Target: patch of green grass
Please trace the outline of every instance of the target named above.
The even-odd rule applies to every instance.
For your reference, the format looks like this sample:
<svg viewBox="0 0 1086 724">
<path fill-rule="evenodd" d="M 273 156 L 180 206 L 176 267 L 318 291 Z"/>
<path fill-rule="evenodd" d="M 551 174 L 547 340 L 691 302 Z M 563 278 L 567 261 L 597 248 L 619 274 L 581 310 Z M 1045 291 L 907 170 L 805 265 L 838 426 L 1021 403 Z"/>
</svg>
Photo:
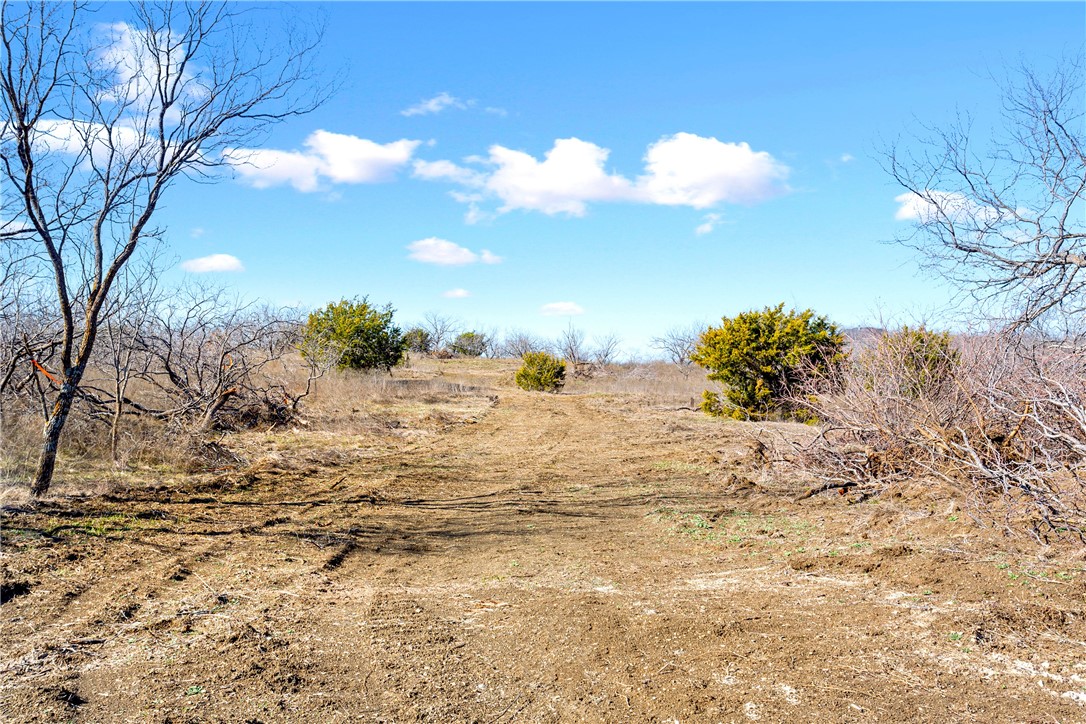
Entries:
<svg viewBox="0 0 1086 724">
<path fill-rule="evenodd" d="M 97 537 L 105 537 L 112 533 L 122 532 L 131 530 L 156 522 L 138 519 L 133 516 L 119 513 L 106 515 L 64 520 L 55 518 L 50 520 L 51 526 L 44 531 L 47 536 L 52 537 L 62 532 L 71 531 Z"/>
<path fill-rule="evenodd" d="M 805 542 L 814 524 L 804 519 L 767 515 L 756 515 L 747 511 L 735 511 L 722 515 L 718 514 L 712 521 L 700 513 L 685 513 L 671 507 L 660 507 L 649 515 L 660 521 L 672 524 L 668 532 L 675 535 L 681 535 L 703 541 L 722 543 L 741 543 L 748 542 L 754 545 L 762 543 L 764 547 L 780 546 L 788 538 Z"/>
</svg>

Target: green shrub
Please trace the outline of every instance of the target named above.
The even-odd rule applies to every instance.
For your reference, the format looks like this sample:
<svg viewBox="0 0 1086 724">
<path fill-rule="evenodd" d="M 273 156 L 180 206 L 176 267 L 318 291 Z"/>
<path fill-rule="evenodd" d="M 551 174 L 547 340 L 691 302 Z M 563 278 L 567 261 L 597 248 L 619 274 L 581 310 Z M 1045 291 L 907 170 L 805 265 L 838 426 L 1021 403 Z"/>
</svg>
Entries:
<svg viewBox="0 0 1086 724">
<path fill-rule="evenodd" d="M 949 381 L 960 360 L 960 353 L 952 345 L 952 339 L 948 332 L 934 332 L 922 327 L 912 329 L 905 325 L 899 330 L 885 333 L 879 340 L 876 349 L 867 355 L 875 354 L 887 362 L 882 367 L 890 367 L 881 372 L 895 378 L 896 394 L 913 399 L 920 399 L 939 392 Z"/>
<path fill-rule="evenodd" d="M 367 369 L 383 369 L 388 371 L 403 360 L 406 350 L 406 343 L 402 332 L 393 322 L 393 310 L 390 304 L 380 308 L 369 305 L 367 298 L 356 299 L 330 303 L 323 309 L 310 313 L 304 333 L 303 350 L 307 357 L 317 354 L 328 355 L 341 368 L 362 370 Z"/>
<path fill-rule="evenodd" d="M 420 327 L 413 327 L 404 334 L 404 341 L 407 349 L 411 352 L 419 354 L 431 354 L 434 350 L 434 342 L 432 334 L 426 330 Z"/>
<path fill-rule="evenodd" d="M 517 372 L 515 378 L 516 384 L 523 389 L 533 391 L 557 392 L 564 385 L 565 369 L 565 362 L 545 352 L 528 352 L 523 357 L 523 364 Z"/>
<path fill-rule="evenodd" d="M 723 397 L 710 391 L 704 393 L 703 410 L 712 415 L 728 415 L 741 419 L 764 419 L 772 417 L 801 417 L 803 411 L 789 400 L 804 375 L 824 373 L 844 359 L 844 336 L 823 316 L 816 317 L 810 309 L 799 313 L 792 309 L 785 313 L 783 303 L 777 306 L 743 313 L 733 318 L 723 318 L 720 327 L 711 327 L 703 333 L 691 360 L 709 371 L 708 378 L 725 386 Z"/>
<path fill-rule="evenodd" d="M 450 346 L 450 350 L 457 355 L 469 357 L 479 357 L 486 353 L 490 345 L 490 339 L 484 334 L 471 331 L 460 333 Z"/>
</svg>

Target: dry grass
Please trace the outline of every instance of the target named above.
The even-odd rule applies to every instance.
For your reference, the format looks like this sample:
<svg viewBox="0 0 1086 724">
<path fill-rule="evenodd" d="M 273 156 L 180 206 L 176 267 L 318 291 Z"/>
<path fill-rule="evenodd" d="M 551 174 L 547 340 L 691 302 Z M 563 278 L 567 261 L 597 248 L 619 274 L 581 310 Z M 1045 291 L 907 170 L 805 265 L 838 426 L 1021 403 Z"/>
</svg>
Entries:
<svg viewBox="0 0 1086 724">
<path fill-rule="evenodd" d="M 488 389 L 511 385 L 515 363 L 503 360 L 439 360 L 421 359 L 395 369 L 393 374 L 347 371 L 332 372 L 316 382 L 312 394 L 303 400 L 295 421 L 263 425 L 245 430 L 194 433 L 148 418 L 126 416 L 122 421 L 118 461 L 111 460 L 109 421 L 89 415 L 88 405 L 77 403 L 64 432 L 53 489 L 64 495 L 98 494 L 140 482 L 152 484 L 194 473 L 237 468 L 261 457 L 268 435 L 296 433 L 285 442 L 286 447 L 332 449 L 359 434 L 417 435 L 477 416 L 492 403 Z M 0 445 L 0 497 L 18 499 L 36 467 L 41 442 L 42 415 L 25 410 L 5 410 L 5 422 Z M 267 369 L 267 374 L 290 389 L 303 390 L 307 372 L 299 357 Z M 134 390 L 147 405 L 154 402 L 148 390 Z"/>
<path fill-rule="evenodd" d="M 589 378 L 568 379 L 564 392 L 576 394 L 604 394 L 636 397 L 640 403 L 656 406 L 685 407 L 696 409 L 700 406 L 704 390 L 717 388 L 715 384 L 707 380 L 703 370 L 662 362 L 609 365 L 601 372 Z"/>
</svg>

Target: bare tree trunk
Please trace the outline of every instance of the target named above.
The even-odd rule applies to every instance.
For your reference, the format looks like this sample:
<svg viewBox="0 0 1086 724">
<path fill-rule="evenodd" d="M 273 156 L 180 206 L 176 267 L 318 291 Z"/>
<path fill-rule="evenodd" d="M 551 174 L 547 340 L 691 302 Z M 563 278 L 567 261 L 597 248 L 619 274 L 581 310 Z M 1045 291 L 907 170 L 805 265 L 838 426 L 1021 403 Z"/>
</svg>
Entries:
<svg viewBox="0 0 1086 724">
<path fill-rule="evenodd" d="M 114 402 L 114 407 L 113 416 L 111 421 L 110 440 L 111 459 L 114 464 L 118 463 L 119 457 L 118 445 L 120 424 L 123 412 L 123 397 L 124 391 L 121 385 L 117 384 L 115 389 L 116 391 L 116 398 Z"/>
<path fill-rule="evenodd" d="M 45 427 L 43 445 L 35 477 L 31 489 L 31 494 L 36 498 L 46 495 L 52 480 L 60 437 L 73 403 L 82 374 L 82 368 L 77 368 L 68 375 L 55 403 L 52 413 Z"/>
<path fill-rule="evenodd" d="M 210 429 L 214 423 L 216 415 L 225 405 L 231 397 L 235 396 L 239 391 L 235 388 L 230 388 L 219 394 L 212 404 L 209 406 L 204 415 L 200 427 L 200 431 L 206 431 Z"/>
</svg>

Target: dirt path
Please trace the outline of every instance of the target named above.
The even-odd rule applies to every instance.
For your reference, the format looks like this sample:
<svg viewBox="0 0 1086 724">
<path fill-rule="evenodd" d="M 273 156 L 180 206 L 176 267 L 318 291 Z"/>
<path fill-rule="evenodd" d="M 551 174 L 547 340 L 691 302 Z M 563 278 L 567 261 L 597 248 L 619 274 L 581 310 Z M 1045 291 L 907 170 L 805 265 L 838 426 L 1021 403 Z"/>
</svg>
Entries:
<svg viewBox="0 0 1086 724">
<path fill-rule="evenodd" d="M 267 454 L 250 469 L 186 489 L 133 491 L 114 498 L 61 502 L 37 511 L 9 510 L 4 519 L 5 600 L 0 617 L 0 711 L 5 721 L 156 722 L 521 721 L 1086 721 L 1083 573 L 1066 563 L 991 552 L 986 538 L 942 502 L 848 506 L 836 500 L 792 503 L 745 470 L 742 426 L 590 396 L 545 396 L 502 390 L 495 406 L 430 436 L 349 437 L 332 457 L 273 434 L 251 442 Z"/>
</svg>

